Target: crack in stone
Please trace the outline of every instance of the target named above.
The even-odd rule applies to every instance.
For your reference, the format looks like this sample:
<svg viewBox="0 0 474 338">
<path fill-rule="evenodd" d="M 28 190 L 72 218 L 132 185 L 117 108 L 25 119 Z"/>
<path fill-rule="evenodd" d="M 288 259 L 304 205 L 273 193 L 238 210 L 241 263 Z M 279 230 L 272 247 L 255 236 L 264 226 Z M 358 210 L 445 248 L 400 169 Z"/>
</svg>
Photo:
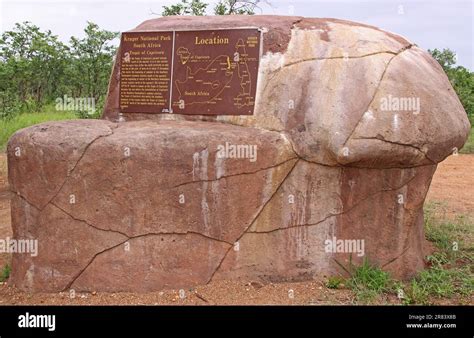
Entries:
<svg viewBox="0 0 474 338">
<path fill-rule="evenodd" d="M 386 73 L 392 61 L 399 55 L 407 50 L 411 49 L 412 47 L 417 46 L 414 44 L 409 44 L 401 49 L 395 53 L 393 57 L 389 60 L 381 76 L 377 86 L 374 92 L 373 96 L 366 109 L 362 114 L 352 131 L 346 139 L 342 147 L 343 148 L 345 147 L 347 143 L 351 138 L 355 131 L 359 125 L 364 115 L 365 111 L 368 111 L 374 101 L 382 83 Z"/>
<path fill-rule="evenodd" d="M 293 228 L 314 226 L 319 224 L 325 221 L 330 218 L 342 215 L 347 213 L 351 211 L 357 207 L 363 202 L 380 194 L 387 192 L 396 191 L 401 189 L 407 185 L 415 179 L 419 175 L 417 174 L 414 175 L 400 186 L 394 188 L 384 189 L 368 195 L 361 199 L 356 203 L 350 207 L 350 208 L 339 213 L 334 214 L 330 214 L 326 216 L 322 219 L 316 222 L 312 223 L 298 224 L 292 225 L 285 227 L 281 227 L 270 230 L 264 231 L 249 231 L 246 233 L 261 234 L 265 234 L 274 232 Z"/>
<path fill-rule="evenodd" d="M 83 219 L 78 218 L 74 216 L 62 208 L 52 202 L 51 204 L 73 219 L 77 221 L 82 222 L 91 227 L 97 230 L 106 232 L 110 232 L 114 233 L 119 234 L 129 239 L 133 239 L 139 237 L 150 235 L 184 235 L 193 234 L 201 236 L 208 239 L 228 244 L 233 246 L 233 243 L 220 239 L 198 232 L 189 230 L 181 232 L 149 232 L 132 236 L 126 233 L 117 230 L 109 229 L 105 229 L 98 227 Z"/>
<path fill-rule="evenodd" d="M 109 133 L 104 135 L 100 135 L 96 137 L 87 145 L 79 158 L 74 165 L 68 172 L 63 182 L 56 193 L 50 198 L 50 200 L 39 210 L 42 210 L 50 203 L 54 200 L 64 187 L 70 176 L 74 171 L 85 155 L 90 147 L 91 147 L 93 143 L 102 138 L 107 137 L 111 135 L 113 135 L 114 131 L 118 126 L 119 125 L 115 125 L 115 127 L 109 127 L 110 131 Z"/>
<path fill-rule="evenodd" d="M 426 152 L 425 152 L 419 147 L 412 144 L 410 144 L 399 142 L 384 139 L 379 133 L 377 136 L 373 137 L 362 137 L 352 138 L 355 140 L 376 140 L 396 145 L 410 147 L 418 151 L 423 154 L 425 158 L 431 162 L 432 164 L 436 164 L 436 162 L 429 157 Z"/>
<path fill-rule="evenodd" d="M 103 253 L 111 250 L 122 245 L 128 241 L 129 240 L 128 238 L 123 241 L 117 244 L 110 247 L 106 248 L 99 252 L 94 255 L 89 261 L 84 268 L 80 270 L 78 274 L 70 281 L 62 291 L 63 292 L 65 292 L 70 289 L 73 284 L 93 262 L 95 259 L 97 257 Z"/>
<path fill-rule="evenodd" d="M 254 171 L 239 173 L 221 176 L 215 179 L 201 180 L 190 181 L 181 183 L 172 187 L 172 188 L 176 188 L 195 183 L 214 182 L 227 178 L 232 177 L 246 175 L 250 175 L 263 171 L 271 169 L 276 168 L 290 161 L 299 159 L 295 153 L 295 156 L 288 159 L 284 161 L 268 167 L 258 169 Z"/>
<path fill-rule="evenodd" d="M 220 242 L 229 245 L 229 249 L 232 249 L 233 244 L 226 241 L 217 239 L 210 237 L 198 232 L 188 231 L 184 233 L 168 233 L 154 232 L 128 237 L 126 239 L 119 243 L 110 247 L 104 249 L 95 254 L 89 261 L 84 268 L 80 270 L 78 274 L 72 279 L 62 291 L 64 292 L 71 288 L 74 283 L 88 268 L 95 260 L 96 258 L 104 253 L 114 249 L 132 240 L 139 238 L 153 236 L 179 235 L 184 236 L 189 235 L 187 234 L 192 234 L 204 237 L 204 238 Z"/>
<path fill-rule="evenodd" d="M 280 69 L 293 66 L 301 63 L 313 61 L 329 60 L 342 59 L 358 59 L 372 56 L 382 54 L 391 54 L 395 56 L 401 51 L 377 51 L 375 52 L 359 55 L 338 56 L 320 57 L 315 57 L 303 59 L 296 61 L 290 62 L 283 65 Z"/>
<path fill-rule="evenodd" d="M 381 265 L 381 268 L 383 268 L 390 264 L 394 262 L 406 253 L 410 248 L 409 244 L 401 253 L 394 258 L 388 261 L 388 262 Z"/>
<path fill-rule="evenodd" d="M 428 164 L 424 164 L 412 165 L 405 167 L 396 166 L 380 167 L 382 168 L 374 167 L 359 166 L 353 165 L 341 165 L 343 164 L 332 165 L 326 164 L 311 160 L 301 157 L 299 157 L 299 159 L 305 162 L 330 168 L 344 168 L 359 169 L 378 170 L 382 170 L 397 169 L 404 170 L 423 167 L 428 166 L 436 165 L 438 163 Z"/>
<path fill-rule="evenodd" d="M 235 241 L 236 242 L 237 242 L 244 236 L 259 217 L 265 208 L 270 202 L 280 189 L 284 183 L 288 178 L 290 176 L 294 169 L 297 165 L 299 161 L 299 158 L 290 169 L 268 200 L 264 203 L 260 210 L 257 213 L 257 214 L 242 233 Z M 210 283 L 226 258 L 233 247 L 233 244 L 227 251 L 215 269 L 206 283 L 206 284 Z"/>
<path fill-rule="evenodd" d="M 290 31 L 294 29 L 296 25 L 303 21 L 304 19 L 304 17 L 299 17 L 299 19 L 295 20 L 292 24 L 290 28 Z"/>
<path fill-rule="evenodd" d="M 117 230 L 100 228 L 94 225 L 87 221 L 88 220 L 78 218 L 74 216 L 70 213 L 58 205 L 53 202 L 49 203 L 60 210 L 71 218 L 77 221 L 82 222 L 95 229 L 101 231 L 106 232 L 110 232 L 114 233 L 119 234 L 128 238 L 130 238 L 131 237 L 127 234 L 123 232 Z"/>
<path fill-rule="evenodd" d="M 332 165 L 311 160 L 301 156 L 296 150 L 292 141 L 291 136 L 287 135 L 287 131 L 279 131 L 280 135 L 287 140 L 291 147 L 294 154 L 301 160 L 305 162 L 322 166 L 332 168 L 346 168 L 369 169 L 383 170 L 390 169 L 408 169 L 432 165 L 436 165 L 436 162 L 433 162 L 433 164 L 429 164 L 413 165 L 406 167 L 393 166 L 381 168 L 370 167 L 349 165 L 345 165 L 338 163 L 336 165 Z"/>
<path fill-rule="evenodd" d="M 317 225 L 321 223 L 322 223 L 328 219 L 342 214 L 346 212 L 340 212 L 342 213 L 334 214 L 330 214 L 322 219 L 314 223 L 309 223 L 292 225 L 285 227 L 281 227 L 269 230 L 263 231 L 251 231 L 245 232 L 248 234 L 267 234 L 279 231 L 281 231 L 294 228 L 305 227 L 309 227 Z M 351 210 L 347 210 L 347 212 L 349 211 Z"/>
<path fill-rule="evenodd" d="M 177 232 L 150 232 L 133 236 L 127 234 L 116 230 L 100 228 L 96 226 L 85 220 L 77 218 L 57 205 L 53 201 L 49 203 L 55 207 L 71 218 L 75 220 L 85 224 L 97 230 L 105 232 L 110 232 L 118 234 L 126 238 L 119 243 L 110 247 L 104 249 L 95 254 L 89 261 L 84 268 L 82 268 L 76 276 L 72 280 L 62 291 L 67 291 L 72 285 L 87 269 L 94 261 L 98 256 L 123 244 L 131 240 L 142 237 L 153 236 L 160 236 L 173 235 L 177 236 L 196 235 L 202 237 L 206 239 L 215 241 L 227 244 L 232 249 L 233 243 L 220 239 L 215 238 L 201 233 L 193 231 Z M 19 194 L 18 195 L 20 198 L 40 212 L 44 211 L 43 210 L 30 203 L 28 200 Z"/>
<path fill-rule="evenodd" d="M 10 191 L 14 194 L 19 197 L 31 206 L 35 208 L 38 212 L 40 212 L 43 210 L 37 206 L 33 203 L 29 201 L 26 197 L 22 195 L 18 192 L 11 189 Z M 44 208 L 47 206 L 43 207 Z"/>
<path fill-rule="evenodd" d="M 394 55 L 389 61 L 384 71 L 374 94 L 374 98 L 378 90 L 381 81 L 385 73 L 388 66 L 394 57 L 406 50 L 414 46 L 414 44 L 410 44 L 405 46 L 396 52 L 392 51 L 378 51 L 370 53 L 359 55 L 338 56 L 320 57 L 316 57 L 303 59 L 287 63 L 276 69 L 269 71 L 266 75 L 267 80 L 262 92 L 263 93 L 265 92 L 268 86 L 273 79 L 282 69 L 296 65 L 302 63 L 313 61 L 333 60 L 342 59 L 358 59 L 362 58 L 369 57 L 381 54 L 390 54 Z M 373 100 L 373 98 L 369 106 L 369 107 Z"/>
<path fill-rule="evenodd" d="M 195 235 L 214 241 L 220 242 L 226 244 L 233 247 L 233 243 L 229 242 L 225 240 L 212 237 L 199 232 L 188 230 L 184 232 L 151 232 L 134 236 L 129 237 L 130 240 L 137 238 L 149 236 L 173 235 L 180 236 L 185 236 L 191 234 L 191 235 Z"/>
</svg>

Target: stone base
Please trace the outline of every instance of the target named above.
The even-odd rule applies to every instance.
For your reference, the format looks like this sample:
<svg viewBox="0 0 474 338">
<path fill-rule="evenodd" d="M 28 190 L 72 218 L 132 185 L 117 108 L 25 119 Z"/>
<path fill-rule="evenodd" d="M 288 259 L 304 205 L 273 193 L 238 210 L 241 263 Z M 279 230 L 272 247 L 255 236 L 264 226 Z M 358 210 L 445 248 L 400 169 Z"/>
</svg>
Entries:
<svg viewBox="0 0 474 338">
<path fill-rule="evenodd" d="M 11 283 L 24 290 L 54 292 L 72 289 L 79 291 L 124 291 L 143 292 L 171 288 L 175 289 L 205 284 L 214 279 L 241 279 L 247 281 L 298 281 L 345 273 L 342 266 L 361 263 L 364 257 L 400 278 L 407 278 L 423 268 L 423 202 L 436 166 L 429 165 L 412 168 L 371 169 L 321 165 L 298 158 L 284 133 L 212 122 L 142 121 L 117 124 L 103 120 L 79 120 L 40 124 L 17 132 L 8 144 L 9 177 L 11 189 L 16 193 L 12 202 L 12 224 L 15 239 L 38 239 L 38 255 L 13 254 Z M 216 154 L 227 144 L 228 151 L 232 145 L 257 146 L 256 159 L 241 151 L 241 158 L 233 158 L 229 151 L 223 159 Z M 328 247 L 335 240 L 335 251 Z"/>
</svg>

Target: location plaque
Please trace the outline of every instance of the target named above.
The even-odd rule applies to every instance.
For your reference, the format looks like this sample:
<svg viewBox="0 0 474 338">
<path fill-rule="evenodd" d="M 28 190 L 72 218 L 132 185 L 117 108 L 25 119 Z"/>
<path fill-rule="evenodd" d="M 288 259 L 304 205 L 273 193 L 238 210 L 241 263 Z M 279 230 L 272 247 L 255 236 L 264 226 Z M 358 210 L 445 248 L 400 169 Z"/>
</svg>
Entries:
<svg viewBox="0 0 474 338">
<path fill-rule="evenodd" d="M 158 32 L 133 32 L 123 33 L 120 51 L 120 110 L 126 113 L 171 113 L 193 115 L 252 115 L 254 110 L 260 54 L 261 32 L 258 28 L 238 28 L 230 29 Z"/>
<path fill-rule="evenodd" d="M 259 58 L 260 33 L 258 29 L 224 29 L 222 30 L 190 31 L 176 32 L 172 92 L 172 108 L 175 113 L 186 114 L 215 115 L 252 115 L 254 108 Z"/>
</svg>

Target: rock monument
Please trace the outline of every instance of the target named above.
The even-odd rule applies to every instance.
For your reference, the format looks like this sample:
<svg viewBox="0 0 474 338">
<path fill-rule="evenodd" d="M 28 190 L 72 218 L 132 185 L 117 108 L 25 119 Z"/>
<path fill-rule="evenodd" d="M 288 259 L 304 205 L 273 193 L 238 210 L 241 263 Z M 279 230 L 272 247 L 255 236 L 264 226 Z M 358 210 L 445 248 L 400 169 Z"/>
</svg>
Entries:
<svg viewBox="0 0 474 338">
<path fill-rule="evenodd" d="M 112 72 L 103 119 L 44 123 L 15 132 L 8 144 L 9 183 L 14 194 L 12 202 L 12 225 L 15 238 L 38 239 L 38 256 L 14 254 L 11 282 L 22 289 L 33 291 L 144 291 L 190 287 L 221 279 L 270 282 L 308 280 L 344 273 L 344 265 L 361 263 L 364 258 L 400 278 L 408 278 L 424 267 L 423 203 L 437 164 L 463 146 L 470 127 L 464 110 L 441 67 L 429 54 L 404 38 L 368 25 L 334 19 L 267 16 L 182 17 L 150 19 L 123 35 Z"/>
</svg>

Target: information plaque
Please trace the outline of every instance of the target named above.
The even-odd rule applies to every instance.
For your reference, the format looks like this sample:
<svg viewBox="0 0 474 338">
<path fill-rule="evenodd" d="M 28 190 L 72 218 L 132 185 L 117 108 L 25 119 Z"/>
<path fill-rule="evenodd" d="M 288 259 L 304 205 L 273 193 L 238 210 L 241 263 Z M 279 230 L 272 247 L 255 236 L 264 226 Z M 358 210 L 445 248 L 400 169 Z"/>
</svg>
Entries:
<svg viewBox="0 0 474 338">
<path fill-rule="evenodd" d="M 237 29 L 149 32 L 127 32 L 122 34 L 120 53 L 120 110 L 125 113 L 170 113 L 200 115 L 253 115 L 260 54 L 261 32 L 256 28 Z"/>
</svg>

